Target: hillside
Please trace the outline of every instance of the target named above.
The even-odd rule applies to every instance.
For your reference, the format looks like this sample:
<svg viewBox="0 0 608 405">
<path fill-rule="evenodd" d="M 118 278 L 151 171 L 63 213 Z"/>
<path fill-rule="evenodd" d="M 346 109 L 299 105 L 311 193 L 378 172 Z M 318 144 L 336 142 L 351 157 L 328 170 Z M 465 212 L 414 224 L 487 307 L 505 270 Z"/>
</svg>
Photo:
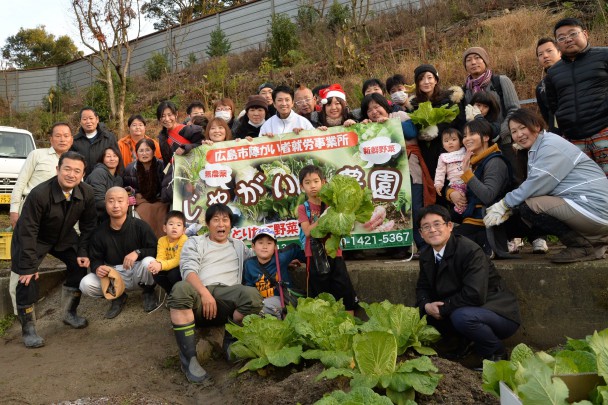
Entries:
<svg viewBox="0 0 608 405">
<path fill-rule="evenodd" d="M 155 108 L 160 100 L 171 99 L 183 110 L 191 100 L 200 100 L 209 106 L 221 96 L 233 98 L 239 111 L 249 94 L 253 94 L 260 83 L 267 81 L 292 85 L 303 83 L 313 88 L 317 84 L 339 82 L 346 88 L 349 105 L 356 107 L 361 99 L 361 84 L 366 78 L 377 77 L 383 80 L 394 73 L 401 73 L 413 82 L 413 69 L 421 63 L 433 63 L 440 73 L 441 86 L 462 85 L 466 76 L 461 57 L 463 50 L 470 46 L 482 46 L 490 53 L 492 71 L 510 76 L 521 99 L 534 98 L 534 87 L 543 74 L 535 58 L 535 44 L 540 37 L 552 35 L 552 27 L 556 21 L 566 15 L 583 18 L 590 27 L 590 42 L 595 45 L 608 44 L 608 28 L 602 2 L 582 1 L 563 3 L 550 2 L 541 7 L 538 2 L 498 0 L 490 1 L 440 0 L 418 10 L 402 10 L 392 14 L 383 14 L 354 27 L 330 28 L 325 20 L 298 27 L 299 46 L 279 61 L 272 61 L 267 50 L 253 50 L 192 65 L 178 72 L 163 74 L 160 80 L 152 81 L 143 76 L 131 79 L 125 116 L 139 112 L 149 119 L 148 134 L 154 136 L 159 129 L 155 116 Z M 0 96 L 0 123 L 29 129 L 40 139 L 54 121 L 66 120 L 78 128 L 77 113 L 83 105 L 91 105 L 99 111 L 102 119 L 116 133 L 121 133 L 115 122 L 108 122 L 105 89 L 99 84 L 86 91 L 79 92 L 56 90 L 46 108 L 9 116 L 6 103 Z"/>
</svg>

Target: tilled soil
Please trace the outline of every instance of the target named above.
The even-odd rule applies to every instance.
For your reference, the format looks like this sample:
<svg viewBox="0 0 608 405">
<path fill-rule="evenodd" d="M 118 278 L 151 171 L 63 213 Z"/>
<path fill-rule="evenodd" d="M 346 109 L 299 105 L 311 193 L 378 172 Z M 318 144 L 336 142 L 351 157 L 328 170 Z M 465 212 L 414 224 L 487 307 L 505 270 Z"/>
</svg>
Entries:
<svg viewBox="0 0 608 405">
<path fill-rule="evenodd" d="M 197 386 L 188 383 L 179 368 L 179 360 L 167 309 L 163 307 L 150 314 L 143 313 L 140 292 L 129 293 L 128 301 L 122 313 L 116 319 L 108 320 L 103 317 L 108 307 L 106 301 L 83 298 L 79 311 L 90 321 L 87 329 L 75 330 L 62 324 L 60 306 L 61 288 L 57 288 L 36 307 L 38 332 L 45 340 L 46 345 L 38 349 L 26 349 L 21 342 L 20 329 L 17 321 L 0 342 L 0 404 L 192 404 L 219 405 L 262 404 L 312 404 L 326 393 L 336 389 L 348 389 L 348 380 L 315 381 L 315 376 L 323 370 L 319 363 L 309 363 L 279 370 L 268 370 L 264 375 L 248 372 L 238 375 L 239 365 L 229 364 L 220 357 L 203 364 L 213 379 L 213 383 L 205 386 Z M 481 374 L 467 369 L 456 363 L 437 358 L 433 360 L 444 376 L 434 396 L 417 398 L 418 404 L 491 404 L 499 402 L 481 390 Z"/>
</svg>

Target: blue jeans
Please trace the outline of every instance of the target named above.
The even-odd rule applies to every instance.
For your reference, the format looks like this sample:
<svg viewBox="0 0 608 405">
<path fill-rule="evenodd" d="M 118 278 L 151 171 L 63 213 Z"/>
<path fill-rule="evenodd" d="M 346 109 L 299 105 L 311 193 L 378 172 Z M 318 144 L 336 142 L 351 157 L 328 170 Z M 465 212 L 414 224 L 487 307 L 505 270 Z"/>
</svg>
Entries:
<svg viewBox="0 0 608 405">
<path fill-rule="evenodd" d="M 494 354 L 500 354 L 504 353 L 504 346 L 501 340 L 512 336 L 519 329 L 519 324 L 500 315 L 490 310 L 479 307 L 463 307 L 455 310 L 450 316 L 450 320 L 454 328 L 461 334 L 475 343 L 475 352 L 485 358 L 489 358 Z"/>
</svg>

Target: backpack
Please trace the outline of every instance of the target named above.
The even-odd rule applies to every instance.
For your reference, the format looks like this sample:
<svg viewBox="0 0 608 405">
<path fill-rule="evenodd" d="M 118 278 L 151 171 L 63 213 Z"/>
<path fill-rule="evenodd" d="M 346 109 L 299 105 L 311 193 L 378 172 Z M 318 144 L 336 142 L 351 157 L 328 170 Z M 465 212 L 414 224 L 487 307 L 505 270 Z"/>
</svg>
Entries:
<svg viewBox="0 0 608 405">
<path fill-rule="evenodd" d="M 300 225 L 299 238 L 300 244 L 302 249 L 305 250 L 306 236 L 301 226 Z M 305 200 L 304 205 L 306 212 L 307 217 L 310 223 L 311 218 L 311 214 L 309 202 Z"/>
</svg>

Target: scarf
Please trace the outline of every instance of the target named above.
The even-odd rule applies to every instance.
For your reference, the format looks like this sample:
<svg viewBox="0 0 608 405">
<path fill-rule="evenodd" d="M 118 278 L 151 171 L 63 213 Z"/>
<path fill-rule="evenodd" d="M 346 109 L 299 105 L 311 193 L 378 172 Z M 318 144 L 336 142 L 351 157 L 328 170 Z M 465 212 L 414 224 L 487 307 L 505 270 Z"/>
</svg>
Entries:
<svg viewBox="0 0 608 405">
<path fill-rule="evenodd" d="M 419 163 L 421 167 L 422 175 L 423 192 L 423 196 L 424 206 L 433 205 L 436 201 L 436 191 L 434 187 L 434 181 L 430 174 L 422 156 L 421 151 L 418 145 L 414 145 L 406 144 L 406 150 L 408 158 L 412 154 L 418 157 Z"/>
<path fill-rule="evenodd" d="M 472 91 L 473 94 L 483 90 L 490 82 L 492 77 L 492 71 L 488 68 L 484 73 L 474 80 L 470 74 L 467 77 L 465 86 Z"/>
</svg>

